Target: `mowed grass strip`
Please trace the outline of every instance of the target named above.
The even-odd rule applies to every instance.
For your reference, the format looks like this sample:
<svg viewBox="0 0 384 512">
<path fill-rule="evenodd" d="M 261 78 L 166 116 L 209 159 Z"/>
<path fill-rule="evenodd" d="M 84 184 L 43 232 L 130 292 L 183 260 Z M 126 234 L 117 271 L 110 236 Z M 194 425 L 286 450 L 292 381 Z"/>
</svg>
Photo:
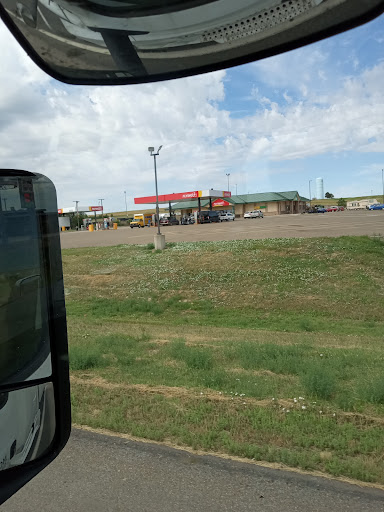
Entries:
<svg viewBox="0 0 384 512">
<path fill-rule="evenodd" d="M 383 483 L 384 428 L 383 322 L 378 310 L 384 306 L 383 266 L 384 245 L 379 239 L 343 237 L 338 239 L 243 241 L 239 242 L 174 244 L 161 254 L 146 247 L 125 246 L 65 251 L 64 264 L 69 326 L 74 422 L 186 446 L 322 471 L 367 481 Z"/>
<path fill-rule="evenodd" d="M 93 337 L 89 336 L 71 346 L 70 355 L 74 422 L 156 440 L 255 459 L 277 462 L 292 466 L 329 472 L 333 474 L 383 484 L 384 420 L 384 397 L 381 373 L 380 351 L 359 349 L 336 349 L 299 345 L 276 345 L 251 342 L 241 343 L 225 340 L 215 346 L 187 343 L 180 339 L 157 343 L 146 333 L 136 337 L 112 333 Z"/>
<path fill-rule="evenodd" d="M 106 321 L 118 321 L 193 326 L 203 325 L 243 329 L 259 329 L 287 332 L 315 332 L 382 337 L 384 330 L 382 313 L 384 304 L 384 278 L 383 274 L 384 242 L 377 238 L 361 237 L 342 237 L 329 239 L 291 239 L 251 240 L 224 242 L 204 242 L 171 244 L 167 250 L 160 252 L 138 246 L 122 246 L 64 250 L 63 255 L 68 314 L 72 316 L 102 318 Z"/>
</svg>

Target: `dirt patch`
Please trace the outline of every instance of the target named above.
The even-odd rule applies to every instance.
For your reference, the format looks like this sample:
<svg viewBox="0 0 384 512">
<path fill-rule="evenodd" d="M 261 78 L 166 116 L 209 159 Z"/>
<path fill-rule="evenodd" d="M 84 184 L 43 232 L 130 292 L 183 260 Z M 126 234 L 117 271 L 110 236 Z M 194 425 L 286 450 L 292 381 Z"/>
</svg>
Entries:
<svg viewBox="0 0 384 512">
<path fill-rule="evenodd" d="M 159 394 L 171 398 L 183 398 L 200 397 L 211 400 L 218 401 L 225 401 L 230 402 L 239 400 L 243 402 L 252 403 L 253 405 L 257 405 L 265 407 L 272 404 L 271 399 L 259 400 L 251 399 L 243 397 L 231 396 L 225 395 L 220 392 L 211 391 L 204 390 L 204 392 L 180 387 L 161 386 L 151 386 L 143 384 L 130 384 L 112 383 L 101 377 L 97 376 L 90 378 L 84 378 L 75 376 L 71 376 L 71 382 L 81 385 L 94 386 L 110 390 L 114 389 L 133 390 L 147 394 Z"/>
<path fill-rule="evenodd" d="M 189 400 L 192 398 L 199 398 L 235 404 L 239 402 L 252 406 L 263 407 L 272 407 L 283 412 L 285 409 L 294 410 L 295 406 L 292 402 L 292 400 L 280 398 L 275 400 L 267 399 L 260 400 L 248 397 L 243 397 L 231 395 L 226 395 L 220 392 L 209 390 L 200 391 L 181 387 L 159 386 L 151 386 L 144 384 L 132 384 L 112 383 L 99 376 L 92 376 L 86 373 L 80 377 L 71 375 L 71 382 L 75 384 L 99 387 L 103 389 L 112 390 L 119 389 L 136 391 L 144 394 L 151 395 L 158 394 L 170 398 L 183 398 Z M 361 426 L 384 425 L 384 418 L 376 417 L 362 414 L 339 411 L 337 415 L 347 421 L 350 421 Z"/>
<path fill-rule="evenodd" d="M 371 425 L 380 424 L 384 426 L 384 418 L 366 415 L 360 413 L 348 412 L 344 412 L 343 411 L 342 416 L 348 419 L 352 422 L 356 424 L 369 426 Z"/>
<path fill-rule="evenodd" d="M 284 375 L 280 375 L 269 370 L 246 370 L 242 368 L 233 368 L 226 370 L 231 373 L 251 375 L 254 376 L 268 376 L 280 378 L 285 376 Z"/>
<path fill-rule="evenodd" d="M 170 340 L 168 339 L 155 339 L 150 341 L 152 342 L 152 343 L 160 345 L 165 345 L 170 343 Z"/>
</svg>

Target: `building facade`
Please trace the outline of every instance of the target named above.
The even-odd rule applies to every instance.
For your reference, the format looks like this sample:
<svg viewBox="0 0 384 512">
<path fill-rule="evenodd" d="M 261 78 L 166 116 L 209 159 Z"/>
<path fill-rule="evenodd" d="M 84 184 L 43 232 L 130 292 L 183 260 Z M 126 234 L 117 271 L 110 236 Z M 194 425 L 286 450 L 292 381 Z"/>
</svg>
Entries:
<svg viewBox="0 0 384 512">
<path fill-rule="evenodd" d="M 243 217 L 245 212 L 255 210 L 261 210 L 267 216 L 286 214 L 294 214 L 303 213 L 306 209 L 309 200 L 305 197 L 301 197 L 297 191 L 288 191 L 284 192 L 273 192 L 239 195 L 218 199 L 210 203 L 210 200 L 201 200 L 201 210 L 208 210 L 211 206 L 213 210 L 226 210 L 233 211 L 237 217 Z M 188 215 L 197 210 L 198 205 L 196 200 L 178 202 L 173 205 L 173 209 L 180 212 L 183 215 Z"/>
<path fill-rule="evenodd" d="M 374 204 L 378 204 L 379 203 L 377 199 L 369 198 L 368 199 L 364 199 L 348 201 L 347 204 L 347 209 L 350 210 L 361 210 L 368 209 L 369 206 Z"/>
</svg>

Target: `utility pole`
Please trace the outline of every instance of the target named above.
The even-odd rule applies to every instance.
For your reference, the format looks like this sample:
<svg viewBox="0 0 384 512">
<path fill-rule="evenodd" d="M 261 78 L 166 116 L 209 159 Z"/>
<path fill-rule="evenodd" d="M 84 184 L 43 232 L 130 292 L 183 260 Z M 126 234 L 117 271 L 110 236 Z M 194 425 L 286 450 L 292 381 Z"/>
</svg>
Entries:
<svg viewBox="0 0 384 512">
<path fill-rule="evenodd" d="M 309 180 L 309 196 L 310 202 L 311 204 L 311 198 L 312 200 L 311 193 L 311 182 L 314 180 Z"/>
<path fill-rule="evenodd" d="M 77 220 L 77 230 L 79 230 L 79 214 L 78 205 L 79 201 L 72 201 L 76 203 Z"/>
<path fill-rule="evenodd" d="M 236 190 L 236 196 L 237 194 L 237 184 L 235 184 Z"/>
<path fill-rule="evenodd" d="M 125 199 L 126 214 L 127 218 L 128 217 L 127 208 L 127 200 L 126 191 L 124 191 Z"/>
</svg>

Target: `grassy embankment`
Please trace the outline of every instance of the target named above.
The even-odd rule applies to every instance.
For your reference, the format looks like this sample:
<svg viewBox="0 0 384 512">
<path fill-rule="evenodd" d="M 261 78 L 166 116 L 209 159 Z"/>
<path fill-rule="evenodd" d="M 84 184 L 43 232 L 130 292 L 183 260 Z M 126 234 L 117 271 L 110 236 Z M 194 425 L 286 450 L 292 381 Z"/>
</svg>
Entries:
<svg viewBox="0 0 384 512">
<path fill-rule="evenodd" d="M 163 252 L 154 252 L 150 247 L 126 246 L 64 250 L 63 254 L 69 326 L 74 422 L 184 446 L 284 464 L 384 484 L 384 346 L 384 242 L 366 237 L 316 238 L 174 244 Z"/>
</svg>

